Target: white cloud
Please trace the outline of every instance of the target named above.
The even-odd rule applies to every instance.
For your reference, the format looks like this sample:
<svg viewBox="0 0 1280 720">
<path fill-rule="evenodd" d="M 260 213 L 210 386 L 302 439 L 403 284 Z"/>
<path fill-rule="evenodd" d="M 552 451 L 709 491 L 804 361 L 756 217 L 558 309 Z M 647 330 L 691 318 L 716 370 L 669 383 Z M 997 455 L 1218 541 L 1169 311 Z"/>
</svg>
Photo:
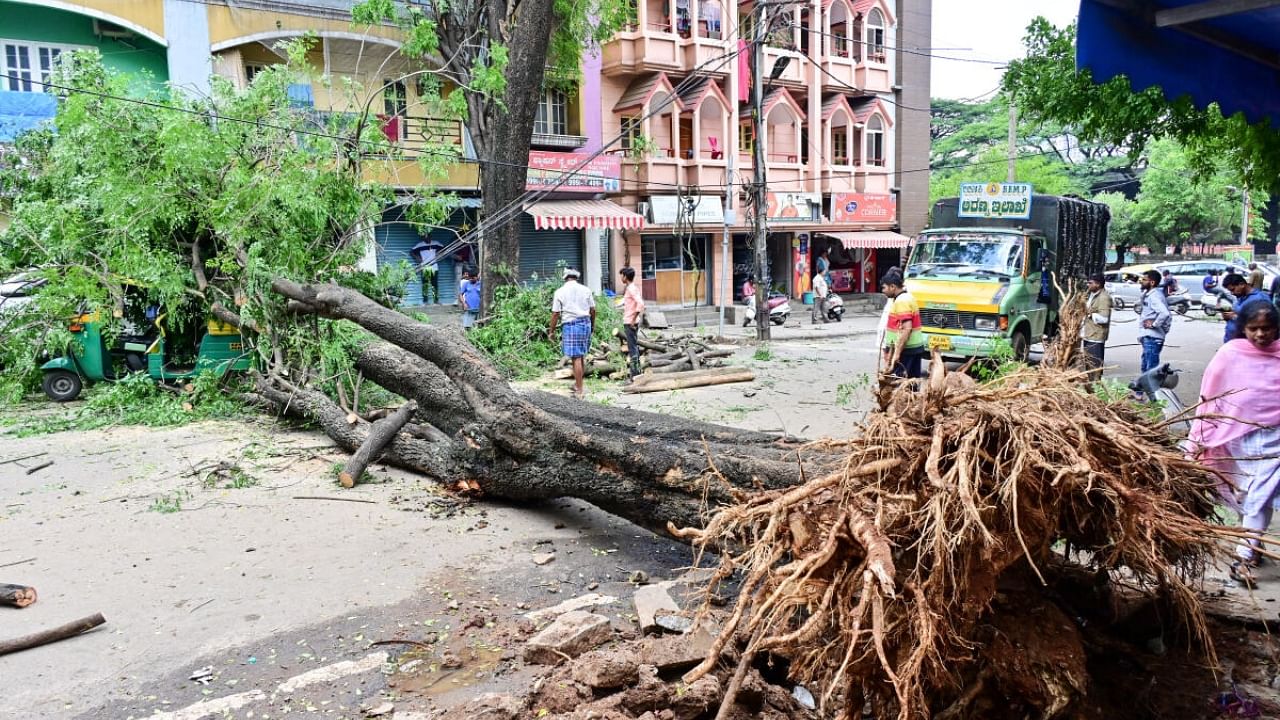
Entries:
<svg viewBox="0 0 1280 720">
<path fill-rule="evenodd" d="M 931 53 L 931 93 L 933 97 L 957 99 L 972 98 L 990 92 L 998 86 L 1003 72 L 994 64 L 965 61 L 976 60 L 1005 62 L 1024 55 L 1022 41 L 1027 25 L 1037 16 L 1041 15 L 1060 28 L 1075 20 L 1079 5 L 1078 0 L 934 0 L 932 22 L 932 48 L 923 51 Z"/>
</svg>

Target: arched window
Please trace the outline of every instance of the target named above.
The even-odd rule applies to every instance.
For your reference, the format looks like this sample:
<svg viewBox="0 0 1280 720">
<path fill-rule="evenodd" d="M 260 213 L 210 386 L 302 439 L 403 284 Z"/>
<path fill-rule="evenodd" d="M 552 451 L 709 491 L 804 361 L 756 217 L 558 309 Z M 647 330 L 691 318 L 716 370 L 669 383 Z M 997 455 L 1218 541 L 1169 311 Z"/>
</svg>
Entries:
<svg viewBox="0 0 1280 720">
<path fill-rule="evenodd" d="M 880 166 L 885 166 L 884 143 L 884 131 L 883 122 L 878 115 L 873 115 L 868 119 L 866 133 L 867 165 Z"/>
<path fill-rule="evenodd" d="M 885 46 L 885 22 L 883 14 L 878 8 L 874 8 L 868 13 L 865 25 L 865 40 L 868 59 L 873 62 L 878 62 L 882 63 L 886 61 Z"/>
</svg>

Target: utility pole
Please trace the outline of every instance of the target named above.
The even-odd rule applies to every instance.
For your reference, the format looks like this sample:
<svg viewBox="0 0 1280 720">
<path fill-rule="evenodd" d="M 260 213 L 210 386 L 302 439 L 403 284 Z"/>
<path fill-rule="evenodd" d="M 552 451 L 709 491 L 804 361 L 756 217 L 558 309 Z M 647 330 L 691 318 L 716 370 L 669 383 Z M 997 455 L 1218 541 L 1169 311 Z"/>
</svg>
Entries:
<svg viewBox="0 0 1280 720">
<path fill-rule="evenodd" d="M 1016 163 L 1017 113 L 1016 106 L 1012 98 L 1010 98 L 1009 106 L 1008 143 L 1008 150 L 1007 157 L 1008 159 L 1007 182 L 1012 183 L 1016 181 Z"/>
<path fill-rule="evenodd" d="M 726 149 L 727 156 L 725 206 L 723 210 L 723 230 L 721 248 L 719 295 L 719 320 L 718 337 L 725 338 L 724 327 L 727 300 L 732 301 L 731 240 L 731 227 L 736 189 L 734 182 L 734 162 L 737 149 L 736 145 Z"/>
<path fill-rule="evenodd" d="M 1242 225 L 1240 239 L 1240 245 L 1250 245 L 1248 225 L 1250 212 L 1250 198 L 1248 188 L 1244 187 L 1242 190 Z"/>
<path fill-rule="evenodd" d="M 750 60 L 752 84 L 753 176 L 752 192 L 754 216 L 754 238 L 755 292 L 757 340 L 766 341 L 770 339 L 770 322 L 768 304 L 768 296 L 771 286 L 767 249 L 766 208 L 766 179 L 763 124 L 763 48 L 768 14 L 764 2 L 756 5 L 757 16 Z"/>
</svg>

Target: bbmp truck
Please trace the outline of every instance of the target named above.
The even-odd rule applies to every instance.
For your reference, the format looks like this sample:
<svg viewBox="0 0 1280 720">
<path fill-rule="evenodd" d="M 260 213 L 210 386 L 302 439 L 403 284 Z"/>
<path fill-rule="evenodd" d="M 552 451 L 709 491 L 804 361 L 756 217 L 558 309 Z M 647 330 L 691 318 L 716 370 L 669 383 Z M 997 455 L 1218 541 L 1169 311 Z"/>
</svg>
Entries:
<svg viewBox="0 0 1280 720">
<path fill-rule="evenodd" d="M 1032 344 L 1057 334 L 1057 318 L 1060 299 L 1057 285 L 1065 288 L 1073 281 L 1082 289 L 1085 278 L 1104 269 L 1109 213 L 1107 206 L 1077 198 L 1038 195 L 1030 196 L 1029 218 L 1021 219 L 966 217 L 959 198 L 942 199 L 934 205 L 931 226 L 916 238 L 904 275 L 906 288 L 920 305 L 923 330 L 930 348 L 949 358 L 989 357 L 1011 349 L 1014 357 L 1025 361 Z"/>
</svg>

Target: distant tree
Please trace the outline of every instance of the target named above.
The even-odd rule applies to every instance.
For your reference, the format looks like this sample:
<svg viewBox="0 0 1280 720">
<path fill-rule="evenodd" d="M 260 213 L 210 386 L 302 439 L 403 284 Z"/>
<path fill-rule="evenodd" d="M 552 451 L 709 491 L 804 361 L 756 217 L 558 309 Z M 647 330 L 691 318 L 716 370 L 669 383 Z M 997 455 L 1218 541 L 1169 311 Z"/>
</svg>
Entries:
<svg viewBox="0 0 1280 720">
<path fill-rule="evenodd" d="M 1136 204 L 1136 220 L 1151 236 L 1149 246 L 1160 251 L 1171 245 L 1175 254 L 1181 254 L 1188 245 L 1206 245 L 1227 242 L 1238 233 L 1241 202 L 1239 194 L 1231 189 L 1230 174 L 1226 169 L 1194 173 L 1188 154 L 1175 140 L 1163 139 L 1151 143 L 1148 155 L 1149 163 Z"/>
<path fill-rule="evenodd" d="M 971 162 L 962 164 L 945 166 L 930 172 L 930 198 L 932 202 L 944 197 L 956 196 L 961 182 L 984 182 L 1003 181 L 1007 178 L 1006 145 L 999 145 L 990 148 Z M 1031 183 L 1036 194 L 1058 195 L 1069 194 L 1083 194 L 1087 187 L 1072 175 L 1068 165 L 1051 156 L 1041 155 L 1021 156 L 1015 163 L 1017 181 Z"/>
</svg>

